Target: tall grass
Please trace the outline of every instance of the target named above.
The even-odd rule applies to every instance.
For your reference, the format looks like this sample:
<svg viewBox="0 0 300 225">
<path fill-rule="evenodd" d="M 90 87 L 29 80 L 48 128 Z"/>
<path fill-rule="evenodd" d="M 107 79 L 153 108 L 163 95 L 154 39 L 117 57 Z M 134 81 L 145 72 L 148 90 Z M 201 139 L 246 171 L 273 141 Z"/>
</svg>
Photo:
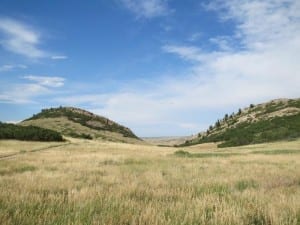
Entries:
<svg viewBox="0 0 300 225">
<path fill-rule="evenodd" d="M 90 141 L 77 141 L 76 145 L 68 145 L 41 152 L 23 153 L 12 159 L 0 161 L 0 176 L 0 220 L 2 225 L 20 224 L 24 225 L 41 224 L 110 224 L 163 224 L 176 225 L 205 224 L 214 225 L 237 224 L 269 224 L 273 225 L 294 224 L 300 224 L 300 154 L 248 154 L 246 149 L 239 148 L 225 149 L 223 153 L 215 149 L 208 149 L 211 153 L 216 151 L 220 154 L 237 153 L 222 157 L 218 155 L 206 157 L 174 157 L 175 148 L 165 148 L 114 143 L 105 143 Z M 255 146 L 255 151 L 274 151 L 280 144 Z M 193 154 L 210 153 L 200 148 L 186 148 L 182 150 Z M 296 149 L 300 142 L 284 142 L 285 149 Z"/>
</svg>

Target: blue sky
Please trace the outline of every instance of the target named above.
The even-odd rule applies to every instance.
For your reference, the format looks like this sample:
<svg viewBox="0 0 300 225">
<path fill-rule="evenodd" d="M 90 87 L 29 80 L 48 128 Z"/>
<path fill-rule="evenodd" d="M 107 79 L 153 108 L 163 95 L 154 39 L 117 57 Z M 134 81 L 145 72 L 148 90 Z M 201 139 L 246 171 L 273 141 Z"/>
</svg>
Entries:
<svg viewBox="0 0 300 225">
<path fill-rule="evenodd" d="M 0 121 L 20 121 L 38 112 L 43 108 L 61 106 L 77 106 L 107 117 L 127 126 L 140 136 L 173 136 L 194 134 L 205 129 L 226 113 L 230 113 L 251 103 L 258 103 L 277 98 L 293 98 L 300 97 L 300 2 L 296 0 L 248 0 L 209 1 L 185 0 L 139 0 L 57 1 L 30 1 L 0 0 Z"/>
</svg>

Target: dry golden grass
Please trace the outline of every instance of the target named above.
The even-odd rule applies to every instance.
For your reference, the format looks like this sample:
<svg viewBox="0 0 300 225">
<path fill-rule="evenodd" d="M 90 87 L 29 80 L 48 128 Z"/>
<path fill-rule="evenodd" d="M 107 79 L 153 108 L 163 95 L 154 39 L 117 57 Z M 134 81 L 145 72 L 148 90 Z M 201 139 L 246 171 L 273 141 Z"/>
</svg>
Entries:
<svg viewBox="0 0 300 225">
<path fill-rule="evenodd" d="M 284 142 L 224 149 L 217 149 L 214 144 L 201 145 L 180 149 L 191 153 L 191 157 L 180 157 L 173 154 L 177 149 L 173 148 L 91 141 L 71 139 L 71 144 L 53 148 L 46 149 L 45 143 L 28 143 L 27 150 L 37 149 L 43 147 L 41 151 L 20 154 L 13 158 L 0 160 L 0 220 L 2 225 L 19 224 L 126 224 L 199 224 L 232 225 L 253 224 L 257 225 L 270 224 L 274 225 L 293 224 L 300 224 L 300 141 Z M 27 143 L 22 142 L 0 141 L 1 152 L 5 154 L 5 146 L 9 146 L 10 151 L 20 151 Z M 219 154 L 239 153 L 225 156 Z M 53 142 L 47 145 L 54 146 Z"/>
<path fill-rule="evenodd" d="M 6 156 L 9 155 L 16 153 L 25 153 L 30 151 L 35 150 L 46 148 L 50 146 L 56 145 L 60 145 L 63 143 L 56 142 L 58 143 L 52 142 L 49 146 L 49 143 L 45 142 L 34 142 L 26 141 L 22 142 L 13 140 L 8 140 L 10 141 L 0 141 L 0 157 Z"/>
</svg>

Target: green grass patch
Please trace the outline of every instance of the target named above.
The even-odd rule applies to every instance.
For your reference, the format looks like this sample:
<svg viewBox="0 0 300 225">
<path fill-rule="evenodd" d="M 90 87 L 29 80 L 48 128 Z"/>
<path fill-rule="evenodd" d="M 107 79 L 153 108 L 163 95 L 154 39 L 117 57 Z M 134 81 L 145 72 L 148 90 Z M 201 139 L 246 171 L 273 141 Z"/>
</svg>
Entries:
<svg viewBox="0 0 300 225">
<path fill-rule="evenodd" d="M 254 188 L 254 189 L 258 188 L 258 183 L 255 181 L 251 179 L 249 180 L 243 180 L 245 179 L 241 180 L 237 182 L 236 181 L 235 188 L 238 189 L 236 190 L 243 191 L 250 188 Z"/>
<path fill-rule="evenodd" d="M 283 149 L 279 149 L 277 150 L 265 150 L 253 151 L 250 153 L 254 154 L 258 154 L 273 155 L 277 155 L 292 154 L 300 154 L 300 149 L 298 150 Z"/>
<path fill-rule="evenodd" d="M 118 161 L 112 159 L 109 159 L 105 160 L 99 163 L 99 166 L 105 166 L 112 165 L 117 166 L 122 164 L 120 163 L 122 162 Z"/>
<path fill-rule="evenodd" d="M 147 160 L 138 160 L 130 158 L 126 159 L 125 159 L 123 163 L 125 165 L 141 165 L 148 164 L 149 161 Z"/>
<path fill-rule="evenodd" d="M 192 157 L 192 154 L 186 151 L 180 150 L 177 151 L 173 154 L 180 157 Z"/>
<path fill-rule="evenodd" d="M 0 168 L 0 176 L 11 175 L 19 173 L 25 173 L 23 172 L 33 171 L 37 170 L 37 167 L 31 165 L 25 164 L 18 165 L 6 164 L 5 166 L 4 164 L 2 168 Z"/>
<path fill-rule="evenodd" d="M 266 215 L 264 211 L 260 209 L 256 209 L 252 211 L 248 212 L 244 219 L 245 223 L 245 224 L 254 225 L 269 225 L 273 224 L 271 219 L 270 219 L 268 215 Z"/>
<path fill-rule="evenodd" d="M 193 193 L 192 196 L 195 197 L 200 197 L 209 194 L 217 195 L 220 197 L 230 194 L 231 190 L 229 186 L 230 185 L 220 183 L 216 183 L 214 184 L 204 184 L 199 186 L 195 186 L 193 189 Z"/>
<path fill-rule="evenodd" d="M 58 169 L 58 167 L 48 166 L 50 167 L 45 167 L 45 170 L 48 171 L 57 171 Z"/>
<path fill-rule="evenodd" d="M 233 156 L 242 155 L 241 153 L 215 153 L 217 152 L 209 153 L 190 153 L 186 151 L 181 150 L 174 152 L 174 155 L 179 157 L 196 158 L 202 158 L 219 157 L 229 157 Z"/>
<path fill-rule="evenodd" d="M 23 165 L 14 169 L 14 172 L 19 173 L 23 173 L 29 171 L 34 171 L 38 169 L 34 166 L 30 165 Z"/>
</svg>

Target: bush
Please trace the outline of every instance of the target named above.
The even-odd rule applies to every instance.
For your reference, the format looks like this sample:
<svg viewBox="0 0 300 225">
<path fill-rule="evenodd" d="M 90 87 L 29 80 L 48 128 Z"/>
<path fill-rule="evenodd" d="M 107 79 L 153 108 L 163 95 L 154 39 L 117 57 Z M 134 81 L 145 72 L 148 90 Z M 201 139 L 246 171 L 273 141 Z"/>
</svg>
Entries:
<svg viewBox="0 0 300 225">
<path fill-rule="evenodd" d="M 64 140 L 61 134 L 55 131 L 38 127 L 30 126 L 21 126 L 13 124 L 9 124 L 1 123 L 0 121 L 0 139 L 14 139 L 18 140 L 35 141 L 64 141 Z"/>
<path fill-rule="evenodd" d="M 89 134 L 82 133 L 80 134 L 73 132 L 69 133 L 68 134 L 68 135 L 74 138 L 79 138 L 91 140 L 94 138 Z"/>
</svg>

